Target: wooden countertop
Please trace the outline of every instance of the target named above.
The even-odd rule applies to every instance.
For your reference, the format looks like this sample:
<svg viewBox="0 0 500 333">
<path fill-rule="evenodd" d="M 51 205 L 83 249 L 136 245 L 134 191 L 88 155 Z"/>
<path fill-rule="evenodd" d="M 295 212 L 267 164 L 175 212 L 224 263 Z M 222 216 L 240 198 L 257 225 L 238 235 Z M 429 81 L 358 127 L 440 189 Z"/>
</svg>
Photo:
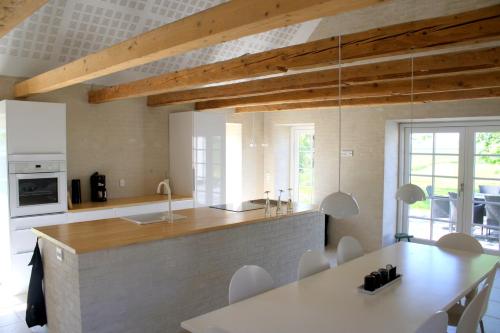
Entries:
<svg viewBox="0 0 500 333">
<path fill-rule="evenodd" d="M 165 202 L 168 201 L 168 195 L 154 194 L 152 195 L 148 195 L 136 197 L 108 199 L 108 201 L 102 202 L 86 202 L 78 204 L 73 204 L 73 208 L 68 211 L 71 212 L 80 212 L 98 210 L 132 206 L 151 203 Z M 172 195 L 172 201 L 184 200 L 193 199 L 190 197 L 182 196 L 178 195 Z"/>
<path fill-rule="evenodd" d="M 187 217 L 172 223 L 163 222 L 141 225 L 119 218 L 108 219 L 42 227 L 32 229 L 34 233 L 43 238 L 48 240 L 72 253 L 78 254 L 96 251 L 159 240 L 184 236 L 236 227 L 241 225 L 273 220 L 316 211 L 315 207 L 298 205 L 293 213 L 279 216 L 265 217 L 264 209 L 242 212 L 232 212 L 207 207 L 181 210 L 174 212 Z"/>
</svg>

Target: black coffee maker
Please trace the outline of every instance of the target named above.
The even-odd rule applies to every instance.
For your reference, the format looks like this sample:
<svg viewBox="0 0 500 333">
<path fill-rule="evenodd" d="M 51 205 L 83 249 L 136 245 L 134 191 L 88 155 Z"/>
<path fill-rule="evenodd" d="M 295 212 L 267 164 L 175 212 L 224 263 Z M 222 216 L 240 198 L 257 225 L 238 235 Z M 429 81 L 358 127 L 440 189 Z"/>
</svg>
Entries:
<svg viewBox="0 0 500 333">
<path fill-rule="evenodd" d="M 96 172 L 90 177 L 91 187 L 91 201 L 94 202 L 102 202 L 107 201 L 107 197 L 106 184 L 105 175 L 101 175 Z"/>
</svg>

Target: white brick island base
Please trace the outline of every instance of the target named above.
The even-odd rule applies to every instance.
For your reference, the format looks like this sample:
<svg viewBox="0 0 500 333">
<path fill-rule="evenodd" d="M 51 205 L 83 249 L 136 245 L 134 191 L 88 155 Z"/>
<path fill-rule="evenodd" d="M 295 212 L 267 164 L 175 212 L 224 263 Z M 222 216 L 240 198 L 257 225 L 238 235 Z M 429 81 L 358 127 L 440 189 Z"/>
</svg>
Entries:
<svg viewBox="0 0 500 333">
<path fill-rule="evenodd" d="M 322 249 L 324 242 L 324 217 L 316 211 L 305 214 L 215 231 L 76 255 L 65 251 L 63 261 L 56 259 L 56 246 L 46 239 L 42 239 L 43 256 L 45 272 L 45 287 L 49 333 L 78 333 L 83 332 L 116 333 L 147 333 L 156 332 L 171 333 L 182 332 L 179 322 L 227 305 L 228 287 L 231 276 L 241 266 L 247 264 L 260 265 L 270 273 L 278 286 L 294 281 L 300 256 L 308 249 Z"/>
</svg>

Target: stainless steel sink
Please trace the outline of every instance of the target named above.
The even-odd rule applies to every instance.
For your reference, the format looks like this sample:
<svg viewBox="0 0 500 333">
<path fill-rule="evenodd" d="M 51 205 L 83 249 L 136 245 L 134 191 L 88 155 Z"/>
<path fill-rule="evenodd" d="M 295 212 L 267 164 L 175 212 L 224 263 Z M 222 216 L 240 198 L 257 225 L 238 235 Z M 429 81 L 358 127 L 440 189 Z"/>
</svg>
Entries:
<svg viewBox="0 0 500 333">
<path fill-rule="evenodd" d="M 182 215 L 176 214 L 172 214 L 172 218 L 170 221 L 170 214 L 167 212 L 160 212 L 158 213 L 152 213 L 136 215 L 120 217 L 126 220 L 133 222 L 137 224 L 147 224 L 163 222 L 168 222 L 172 221 L 173 222 L 184 219 L 187 217 Z"/>
</svg>

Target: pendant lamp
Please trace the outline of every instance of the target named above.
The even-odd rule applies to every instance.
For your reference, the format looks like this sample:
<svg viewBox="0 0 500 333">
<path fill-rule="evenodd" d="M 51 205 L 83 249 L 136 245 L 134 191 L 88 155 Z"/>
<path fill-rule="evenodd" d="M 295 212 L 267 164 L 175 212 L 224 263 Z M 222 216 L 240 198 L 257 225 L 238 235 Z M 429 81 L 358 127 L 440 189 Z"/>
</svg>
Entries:
<svg viewBox="0 0 500 333">
<path fill-rule="evenodd" d="M 338 145 L 339 163 L 338 178 L 339 190 L 326 196 L 323 200 L 320 206 L 320 212 L 337 219 L 344 219 L 359 214 L 359 207 L 355 198 L 350 194 L 341 191 L 341 133 L 342 99 L 341 71 L 342 67 L 341 62 L 341 36 L 339 36 L 338 76 L 339 76 L 338 83 L 339 90 L 338 97 L 339 114 L 338 119 Z"/>
<path fill-rule="evenodd" d="M 425 192 L 418 186 L 411 183 L 411 171 L 410 176 L 409 183 L 403 185 L 397 190 L 396 195 L 396 199 L 404 202 L 408 204 L 413 204 L 418 201 L 425 201 L 426 197 Z M 413 127 L 413 123 L 414 85 L 414 59 L 412 55 L 411 60 L 411 90 L 410 97 L 411 95 L 410 116 L 410 129 L 409 152 L 410 150 L 409 159 L 409 164 L 411 168 L 411 154 Z"/>
</svg>

